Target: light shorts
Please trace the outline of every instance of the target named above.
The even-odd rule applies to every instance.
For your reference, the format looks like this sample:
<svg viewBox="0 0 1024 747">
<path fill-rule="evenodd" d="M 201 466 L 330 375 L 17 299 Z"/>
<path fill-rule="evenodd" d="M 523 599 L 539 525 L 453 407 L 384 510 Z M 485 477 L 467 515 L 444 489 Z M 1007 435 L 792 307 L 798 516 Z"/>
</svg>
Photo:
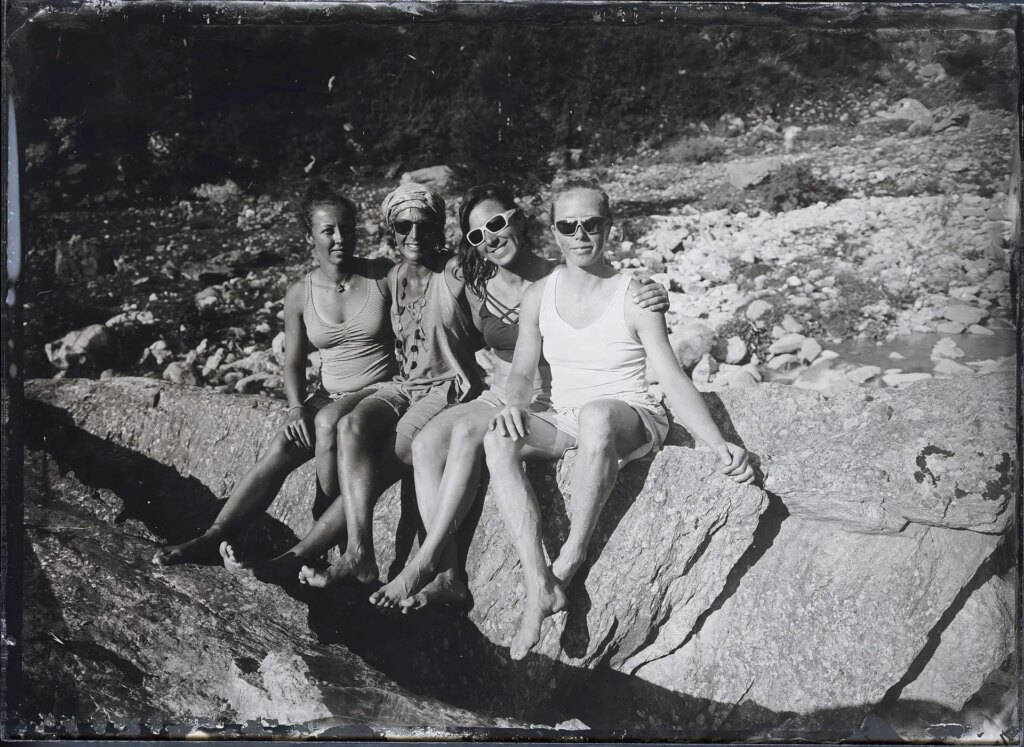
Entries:
<svg viewBox="0 0 1024 747">
<path fill-rule="evenodd" d="M 502 388 L 490 387 L 477 397 L 476 401 L 483 403 L 496 408 L 503 408 L 508 405 L 508 391 Z M 550 407 L 550 393 L 542 391 L 535 391 L 531 407 L 536 406 Z"/>
<path fill-rule="evenodd" d="M 493 361 L 493 371 L 489 388 L 477 397 L 478 401 L 497 408 L 502 408 L 508 405 L 508 396 L 507 383 L 512 364 L 494 356 Z M 534 382 L 534 392 L 533 403 L 550 406 L 550 369 L 544 366 L 538 368 L 538 372 Z"/>
<path fill-rule="evenodd" d="M 368 390 L 376 390 L 391 382 L 378 382 L 353 392 L 330 392 L 324 388 L 322 382 L 318 382 L 317 386 L 314 390 L 302 403 L 314 408 L 318 411 L 324 407 L 339 399 L 361 392 Z"/>
<path fill-rule="evenodd" d="M 374 385 L 375 391 L 363 401 L 380 400 L 388 404 L 399 418 L 396 428 L 396 433 L 411 442 L 427 423 L 446 408 L 457 403 L 456 381 L 452 379 L 442 381 L 430 387 L 408 387 L 402 382 L 390 381 Z"/>
<path fill-rule="evenodd" d="M 618 460 L 620 470 L 625 464 L 660 450 L 667 436 L 670 426 L 666 412 L 661 405 L 650 406 L 622 400 L 639 416 L 647 437 L 643 444 Z M 532 405 L 530 411 L 532 415 L 552 425 L 560 431 L 572 437 L 573 443 L 566 451 L 578 448 L 579 428 L 579 414 L 582 407 L 570 408 L 562 408 L 551 406 L 542 409 Z"/>
</svg>

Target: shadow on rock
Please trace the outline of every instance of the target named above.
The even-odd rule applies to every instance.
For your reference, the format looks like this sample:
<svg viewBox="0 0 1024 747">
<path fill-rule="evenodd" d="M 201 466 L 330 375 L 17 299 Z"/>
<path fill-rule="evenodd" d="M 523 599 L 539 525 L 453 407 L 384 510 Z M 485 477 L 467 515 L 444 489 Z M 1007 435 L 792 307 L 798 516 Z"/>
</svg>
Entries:
<svg viewBox="0 0 1024 747">
<path fill-rule="evenodd" d="M 41 451 L 54 461 L 62 474 L 72 472 L 85 486 L 114 493 L 122 502 L 120 509 L 107 518 L 116 526 L 131 520 L 139 521 L 156 537 L 174 545 L 193 538 L 210 526 L 224 503 L 196 478 L 182 476 L 177 470 L 141 454 L 79 428 L 65 411 L 37 401 L 29 401 L 26 422 L 27 448 Z M 263 514 L 246 533 L 247 542 L 257 543 L 273 552 L 284 550 L 298 540 L 288 526 Z M 50 494 L 45 485 L 40 485 L 40 492 L 44 500 L 60 500 Z M 220 563 L 220 558 L 215 554 L 208 559 L 212 563 Z M 44 469 L 39 478 L 44 481 L 48 478 Z"/>
</svg>

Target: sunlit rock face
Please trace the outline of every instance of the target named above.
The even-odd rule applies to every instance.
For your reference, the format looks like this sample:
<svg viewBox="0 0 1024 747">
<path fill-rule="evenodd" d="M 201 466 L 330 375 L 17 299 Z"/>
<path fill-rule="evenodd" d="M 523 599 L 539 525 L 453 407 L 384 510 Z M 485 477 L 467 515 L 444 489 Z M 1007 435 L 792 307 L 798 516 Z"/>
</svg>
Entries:
<svg viewBox="0 0 1024 747">
<path fill-rule="evenodd" d="M 376 733 L 433 727 L 449 731 L 572 722 L 606 735 L 618 730 L 686 736 L 851 735 L 879 714 L 909 735 L 959 713 L 1012 653 L 1013 569 L 1006 552 L 1015 468 L 1011 379 L 1005 373 L 917 384 L 905 390 L 850 390 L 825 399 L 813 391 L 767 384 L 706 395 L 724 434 L 752 452 L 764 489 L 732 484 L 679 427 L 661 453 L 623 470 L 565 610 L 548 622 L 536 651 L 519 663 L 506 655 L 525 595 L 518 561 L 489 494 L 469 517 L 462 542 L 473 604 L 467 616 L 445 609 L 396 618 L 373 611 L 365 600 L 371 589 L 354 585 L 325 592 L 272 586 L 210 566 L 155 568 L 149 561 L 159 541 L 182 541 L 207 525 L 227 492 L 268 444 L 280 420 L 279 405 L 265 398 L 226 395 L 144 379 L 71 380 L 28 383 L 30 452 L 26 476 L 27 582 L 26 661 L 33 712 L 90 723 L 153 724 L 226 724 L 272 720 L 295 728 L 287 733 L 327 733 L 347 722 Z M 289 478 L 268 516 L 242 540 L 253 552 L 271 553 L 308 529 L 315 496 L 309 464 Z M 378 502 L 374 536 L 382 576 L 394 575 L 415 548 L 415 502 L 396 485 Z M 561 544 L 571 510 L 571 457 L 530 471 L 543 506 L 549 554 Z"/>
</svg>

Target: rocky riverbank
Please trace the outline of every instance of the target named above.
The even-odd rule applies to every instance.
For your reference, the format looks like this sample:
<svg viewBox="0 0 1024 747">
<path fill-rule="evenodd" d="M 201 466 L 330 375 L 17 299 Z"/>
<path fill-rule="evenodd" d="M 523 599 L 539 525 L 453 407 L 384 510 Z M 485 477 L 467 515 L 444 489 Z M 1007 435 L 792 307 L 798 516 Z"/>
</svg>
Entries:
<svg viewBox="0 0 1024 747">
<path fill-rule="evenodd" d="M 773 380 L 830 394 L 852 387 L 898 387 L 929 378 L 950 378 L 1012 367 L 1015 334 L 1012 330 L 1009 267 L 1017 199 L 1010 180 L 1011 113 L 964 103 L 929 110 L 916 100 L 874 101 L 855 118 L 818 125 L 726 116 L 664 147 L 607 164 L 569 165 L 557 178 L 588 176 L 605 184 L 619 213 L 611 260 L 626 271 L 649 275 L 671 289 L 669 324 L 678 357 L 702 389 L 710 391 Z M 25 304 L 29 375 L 145 375 L 227 391 L 281 395 L 283 341 L 281 303 L 286 287 L 311 266 L 293 223 L 294 194 L 252 196 L 231 181 L 196 187 L 193 198 L 169 205 L 39 217 Z M 358 238 L 364 254 L 390 257 L 375 207 L 400 176 L 391 180 L 358 180 L 344 186 L 362 211 Z M 444 166 L 401 175 L 434 183 L 449 199 L 449 243 L 457 242 L 455 207 L 466 177 Z M 535 233 L 544 244 L 549 183 L 519 197 Z M 887 365 L 870 364 L 842 344 L 857 340 L 894 344 Z M 908 361 L 908 351 L 920 334 L 942 334 L 926 355 Z M 963 352 L 967 337 L 985 337 L 969 358 Z M 316 379 L 316 353 L 310 356 L 309 379 Z"/>
</svg>

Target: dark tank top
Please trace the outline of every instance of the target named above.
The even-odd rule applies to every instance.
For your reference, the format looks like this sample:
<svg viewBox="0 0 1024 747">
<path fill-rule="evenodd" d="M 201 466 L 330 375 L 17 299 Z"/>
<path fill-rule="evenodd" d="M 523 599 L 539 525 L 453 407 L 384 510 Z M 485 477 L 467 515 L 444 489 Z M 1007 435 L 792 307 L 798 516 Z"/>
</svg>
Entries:
<svg viewBox="0 0 1024 747">
<path fill-rule="evenodd" d="M 488 292 L 485 285 L 484 290 L 484 297 L 480 307 L 479 314 L 483 338 L 486 345 L 498 358 L 511 363 L 518 336 L 519 304 L 512 307 L 507 306 Z M 500 313 L 496 314 L 491 310 L 491 304 Z"/>
</svg>

